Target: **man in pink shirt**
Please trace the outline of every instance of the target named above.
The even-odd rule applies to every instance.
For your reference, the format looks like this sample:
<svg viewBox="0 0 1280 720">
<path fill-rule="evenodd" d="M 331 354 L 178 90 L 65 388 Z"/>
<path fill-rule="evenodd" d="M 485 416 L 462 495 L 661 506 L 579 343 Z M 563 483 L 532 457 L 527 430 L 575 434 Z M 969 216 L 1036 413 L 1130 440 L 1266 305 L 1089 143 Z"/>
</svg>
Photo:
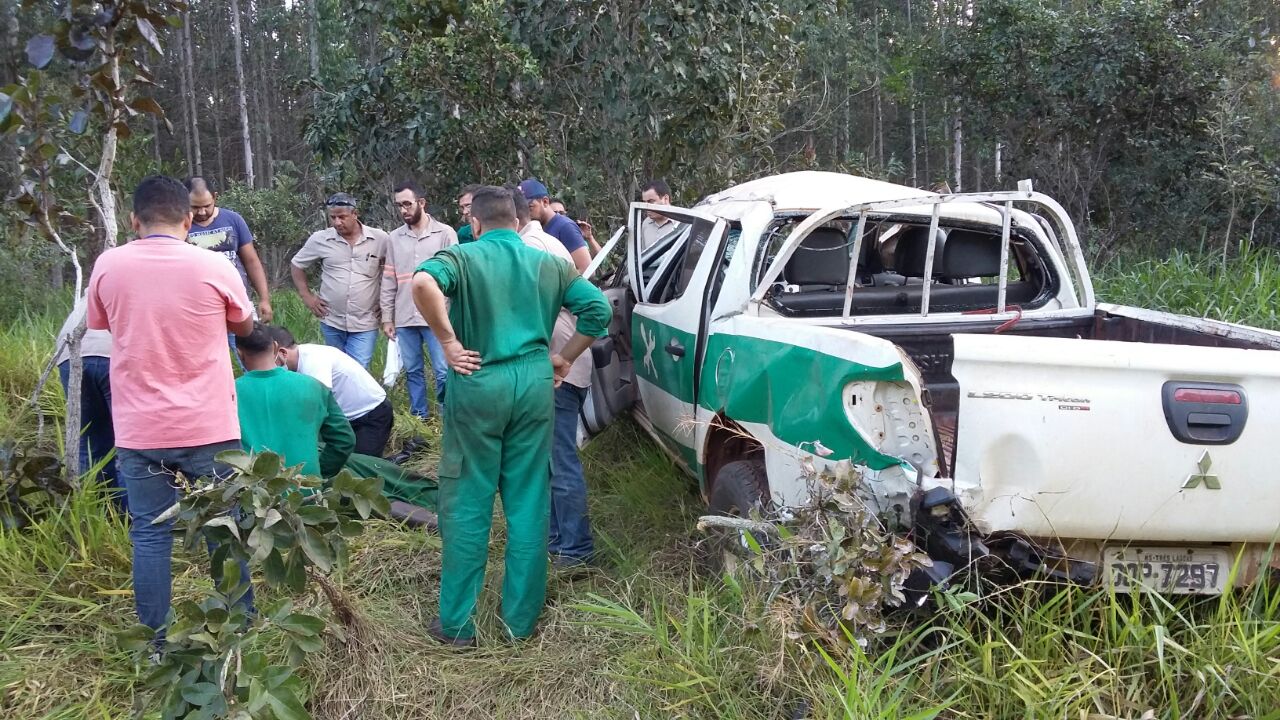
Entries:
<svg viewBox="0 0 1280 720">
<path fill-rule="evenodd" d="M 180 497 L 174 478 L 180 471 L 189 481 L 202 477 L 225 477 L 231 469 L 213 459 L 219 451 L 240 449 L 240 434 L 233 376 L 226 341 L 228 331 L 243 337 L 253 329 L 252 306 L 237 271 L 222 257 L 185 242 L 192 220 L 188 193 L 180 181 L 162 176 L 146 177 L 134 191 L 131 222 L 138 239 L 105 252 L 96 261 L 88 288 L 88 328 L 111 331 L 114 342 L 111 381 L 118 474 L 129 496 L 135 602 L 140 622 L 160 630 L 170 607 L 171 586 L 172 522 L 151 524 Z M 242 568 L 242 577 L 248 582 L 248 568 Z"/>
</svg>

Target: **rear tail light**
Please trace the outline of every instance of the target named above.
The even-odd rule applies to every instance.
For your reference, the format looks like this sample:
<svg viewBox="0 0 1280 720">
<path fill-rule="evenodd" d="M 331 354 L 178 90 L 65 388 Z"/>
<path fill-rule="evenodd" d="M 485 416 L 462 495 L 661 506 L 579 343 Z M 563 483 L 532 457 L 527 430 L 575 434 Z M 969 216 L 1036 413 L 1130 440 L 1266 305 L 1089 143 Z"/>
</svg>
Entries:
<svg viewBox="0 0 1280 720">
<path fill-rule="evenodd" d="M 1201 388 L 1179 388 L 1174 393 L 1173 400 L 1177 402 L 1234 405 L 1242 404 L 1243 398 L 1240 392 L 1233 390 Z"/>
<path fill-rule="evenodd" d="M 1161 388 L 1164 413 L 1171 433 L 1180 442 L 1197 445 L 1224 445 L 1233 443 L 1242 435 L 1248 416 L 1248 402 L 1244 388 L 1239 385 L 1226 383 L 1187 381 L 1169 381 Z"/>
</svg>

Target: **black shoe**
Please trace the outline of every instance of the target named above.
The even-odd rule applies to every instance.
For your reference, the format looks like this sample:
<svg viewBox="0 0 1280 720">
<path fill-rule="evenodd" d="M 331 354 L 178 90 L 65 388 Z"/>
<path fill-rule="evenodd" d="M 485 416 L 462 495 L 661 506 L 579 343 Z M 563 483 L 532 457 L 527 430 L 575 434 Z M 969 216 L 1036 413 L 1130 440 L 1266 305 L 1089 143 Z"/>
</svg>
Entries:
<svg viewBox="0 0 1280 720">
<path fill-rule="evenodd" d="M 415 436 L 405 441 L 402 446 L 402 451 L 410 453 L 410 454 L 429 449 L 430 445 L 429 440 L 420 436 Z"/>
<path fill-rule="evenodd" d="M 553 568 L 558 572 L 570 575 L 575 575 L 585 573 L 591 570 L 592 564 L 589 559 L 579 558 L 565 555 L 553 554 L 550 555 Z"/>
<path fill-rule="evenodd" d="M 445 633 L 441 624 L 439 618 L 434 618 L 428 625 L 427 631 L 430 636 L 442 644 L 460 648 L 471 648 L 476 647 L 477 643 L 475 637 L 463 638 L 451 636 Z"/>
</svg>

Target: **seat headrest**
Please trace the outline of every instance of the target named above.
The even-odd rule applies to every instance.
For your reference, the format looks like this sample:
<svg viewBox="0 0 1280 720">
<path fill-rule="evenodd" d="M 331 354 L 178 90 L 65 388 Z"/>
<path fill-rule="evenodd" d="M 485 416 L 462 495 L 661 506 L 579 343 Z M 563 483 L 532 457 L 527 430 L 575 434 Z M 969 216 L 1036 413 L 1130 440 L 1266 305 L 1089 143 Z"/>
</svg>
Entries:
<svg viewBox="0 0 1280 720">
<path fill-rule="evenodd" d="M 783 274 L 784 279 L 788 284 L 804 286 L 811 285 L 843 286 L 847 282 L 850 241 L 840 229 L 823 227 L 813 230 L 795 251 L 785 267 Z"/>
<path fill-rule="evenodd" d="M 1000 272 L 1000 236 L 969 230 L 957 230 L 950 231 L 947 237 L 938 270 L 934 275 L 951 279 L 998 276 Z"/>
<path fill-rule="evenodd" d="M 907 277 L 924 278 L 928 247 L 929 228 L 925 226 L 912 226 L 900 232 L 894 252 L 894 270 L 899 274 Z M 941 262 L 942 251 L 947 240 L 947 231 L 939 227 L 934 235 L 935 251 L 935 267 Z"/>
</svg>

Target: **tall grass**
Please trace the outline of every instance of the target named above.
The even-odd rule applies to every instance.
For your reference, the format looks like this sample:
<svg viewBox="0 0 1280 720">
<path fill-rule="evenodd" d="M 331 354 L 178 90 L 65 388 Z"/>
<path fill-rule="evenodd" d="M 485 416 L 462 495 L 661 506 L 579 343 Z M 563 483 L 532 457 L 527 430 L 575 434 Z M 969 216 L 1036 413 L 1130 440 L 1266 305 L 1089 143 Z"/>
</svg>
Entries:
<svg viewBox="0 0 1280 720">
<path fill-rule="evenodd" d="M 1269 329 L 1280 329 L 1280 255 L 1269 249 L 1247 250 L 1222 262 L 1221 255 L 1175 250 L 1161 257 L 1118 256 L 1097 268 L 1094 275 L 1096 294 L 1104 301 L 1252 325 Z"/>
<path fill-rule="evenodd" d="M 425 637 L 424 624 L 436 613 L 440 539 L 383 522 L 353 543 L 350 568 L 336 581 L 366 622 L 367 632 L 344 642 L 331 637 L 325 650 L 308 658 L 309 707 L 317 718 L 745 718 L 1138 718 L 1149 711 L 1158 718 L 1280 718 L 1280 589 L 1261 587 L 1207 599 L 1115 595 L 1095 589 L 1031 585 L 1004 592 L 984 605 L 944 596 L 934 612 L 897 616 L 889 632 L 862 647 L 828 648 L 811 641 L 793 607 L 742 577 L 709 575 L 703 567 L 701 541 L 692 528 L 702 503 L 685 479 L 634 424 L 624 421 L 590 444 L 584 454 L 601 566 L 583 575 L 553 573 L 539 636 L 528 644 L 506 645 L 497 617 L 503 535 L 499 522 L 479 616 L 480 650 L 464 654 L 438 646 Z M 0 532 L 0 718 L 125 718 L 148 699 L 137 690 L 141 669 L 116 648 L 111 635 L 133 621 L 127 528 L 92 486 L 26 532 Z M 1274 260 L 1261 259 L 1252 280 L 1239 275 L 1246 269 L 1211 270 L 1187 255 L 1106 267 L 1097 281 L 1105 299 L 1258 323 L 1269 277 L 1278 280 Z M 0 333 L 0 421 L 28 429 L 31 418 L 11 413 L 30 392 L 62 317 L 29 315 Z M 292 293 L 279 293 L 274 302 L 278 320 L 304 341 L 320 341 L 316 322 Z M 207 579 L 204 556 L 175 556 L 175 600 L 190 597 Z M 55 386 L 46 399 L 54 411 L 61 398 Z M 405 394 L 399 387 L 392 395 L 402 414 Z M 1211 303 L 1219 295 L 1250 307 Z M 411 428 L 433 438 L 435 424 Z M 430 465 L 430 449 L 415 461 Z"/>
</svg>

